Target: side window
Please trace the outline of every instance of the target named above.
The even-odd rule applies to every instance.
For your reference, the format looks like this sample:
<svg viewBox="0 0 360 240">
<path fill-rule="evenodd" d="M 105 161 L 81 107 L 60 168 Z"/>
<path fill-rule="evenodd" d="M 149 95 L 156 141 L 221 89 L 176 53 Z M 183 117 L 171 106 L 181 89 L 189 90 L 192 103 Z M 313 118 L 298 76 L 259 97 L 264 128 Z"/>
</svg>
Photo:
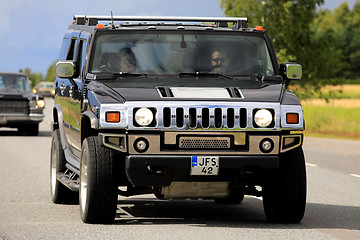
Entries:
<svg viewBox="0 0 360 240">
<path fill-rule="evenodd" d="M 86 52 L 86 48 L 87 44 L 86 40 L 82 39 L 80 39 L 79 44 L 77 48 L 76 59 L 74 60 L 76 60 L 78 64 L 77 65 L 78 67 L 77 72 L 80 74 L 82 74 L 82 71 L 85 65 Z"/>
<path fill-rule="evenodd" d="M 70 38 L 65 37 L 62 42 L 60 50 L 59 57 L 58 56 L 59 61 L 67 60 L 66 59 L 69 48 L 70 42 Z"/>
<path fill-rule="evenodd" d="M 72 38 L 71 41 L 69 49 L 67 55 L 66 60 L 73 60 L 74 56 L 74 52 L 76 40 L 77 40 L 76 38 Z"/>
</svg>

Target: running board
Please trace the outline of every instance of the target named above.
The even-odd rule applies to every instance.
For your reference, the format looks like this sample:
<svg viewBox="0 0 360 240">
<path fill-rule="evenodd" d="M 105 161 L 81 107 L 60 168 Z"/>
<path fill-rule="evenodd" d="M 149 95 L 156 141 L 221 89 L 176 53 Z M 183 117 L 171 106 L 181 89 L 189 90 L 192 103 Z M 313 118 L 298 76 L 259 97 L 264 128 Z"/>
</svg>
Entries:
<svg viewBox="0 0 360 240">
<path fill-rule="evenodd" d="M 79 185 L 76 180 L 74 180 L 70 179 L 68 175 L 63 173 L 57 173 L 56 177 L 58 178 L 56 179 L 68 188 L 73 191 L 78 192 L 79 190 Z"/>
</svg>

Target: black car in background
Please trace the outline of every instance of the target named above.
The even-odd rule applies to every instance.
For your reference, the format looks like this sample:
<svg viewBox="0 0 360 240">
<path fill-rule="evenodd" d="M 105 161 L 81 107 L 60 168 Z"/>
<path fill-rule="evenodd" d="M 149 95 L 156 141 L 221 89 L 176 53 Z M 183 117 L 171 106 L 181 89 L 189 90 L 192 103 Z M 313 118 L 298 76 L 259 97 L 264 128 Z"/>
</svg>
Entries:
<svg viewBox="0 0 360 240">
<path fill-rule="evenodd" d="M 31 92 L 31 90 L 28 77 L 22 73 L 10 73 L 0 72 L 0 127 L 17 128 L 19 132 L 23 132 L 30 136 L 34 136 L 38 135 L 40 122 L 43 120 L 44 116 L 43 111 L 45 106 L 45 102 L 43 97 Z"/>
</svg>

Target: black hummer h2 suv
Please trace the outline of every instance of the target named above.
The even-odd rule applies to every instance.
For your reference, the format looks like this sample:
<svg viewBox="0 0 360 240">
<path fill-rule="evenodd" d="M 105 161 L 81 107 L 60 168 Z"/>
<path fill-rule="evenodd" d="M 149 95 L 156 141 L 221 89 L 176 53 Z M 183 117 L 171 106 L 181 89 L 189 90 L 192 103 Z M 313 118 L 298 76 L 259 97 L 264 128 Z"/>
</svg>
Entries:
<svg viewBox="0 0 360 240">
<path fill-rule="evenodd" d="M 272 222 L 296 223 L 302 221 L 306 203 L 306 176 L 304 156 L 302 148 L 304 124 L 302 107 L 297 97 L 287 89 L 289 82 L 301 78 L 302 70 L 300 65 L 293 63 L 278 64 L 272 43 L 262 27 L 248 28 L 246 18 L 156 17 L 87 16 L 76 16 L 64 36 L 57 65 L 56 92 L 53 113 L 53 127 L 51 153 L 51 194 L 53 203 L 65 203 L 79 200 L 81 219 L 87 223 L 105 223 L 114 221 L 116 215 L 118 195 L 127 196 L 152 193 L 160 199 L 214 199 L 217 203 L 230 204 L 240 203 L 246 195 L 262 196 L 267 221 Z"/>
</svg>

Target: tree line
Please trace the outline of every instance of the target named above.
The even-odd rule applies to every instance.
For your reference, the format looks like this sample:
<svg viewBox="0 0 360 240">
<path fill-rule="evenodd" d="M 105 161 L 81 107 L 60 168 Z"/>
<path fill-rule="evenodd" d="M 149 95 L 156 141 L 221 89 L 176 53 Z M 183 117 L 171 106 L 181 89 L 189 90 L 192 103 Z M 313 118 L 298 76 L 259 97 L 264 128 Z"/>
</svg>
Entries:
<svg viewBox="0 0 360 240">
<path fill-rule="evenodd" d="M 20 69 L 19 72 L 23 72 L 24 73 L 28 76 L 31 81 L 31 87 L 34 87 L 39 83 L 43 81 L 50 82 L 54 82 L 56 77 L 56 66 L 57 60 L 54 60 L 48 69 L 46 74 L 44 78 L 42 73 L 38 73 L 32 72 L 32 70 L 30 68 Z"/>
</svg>

